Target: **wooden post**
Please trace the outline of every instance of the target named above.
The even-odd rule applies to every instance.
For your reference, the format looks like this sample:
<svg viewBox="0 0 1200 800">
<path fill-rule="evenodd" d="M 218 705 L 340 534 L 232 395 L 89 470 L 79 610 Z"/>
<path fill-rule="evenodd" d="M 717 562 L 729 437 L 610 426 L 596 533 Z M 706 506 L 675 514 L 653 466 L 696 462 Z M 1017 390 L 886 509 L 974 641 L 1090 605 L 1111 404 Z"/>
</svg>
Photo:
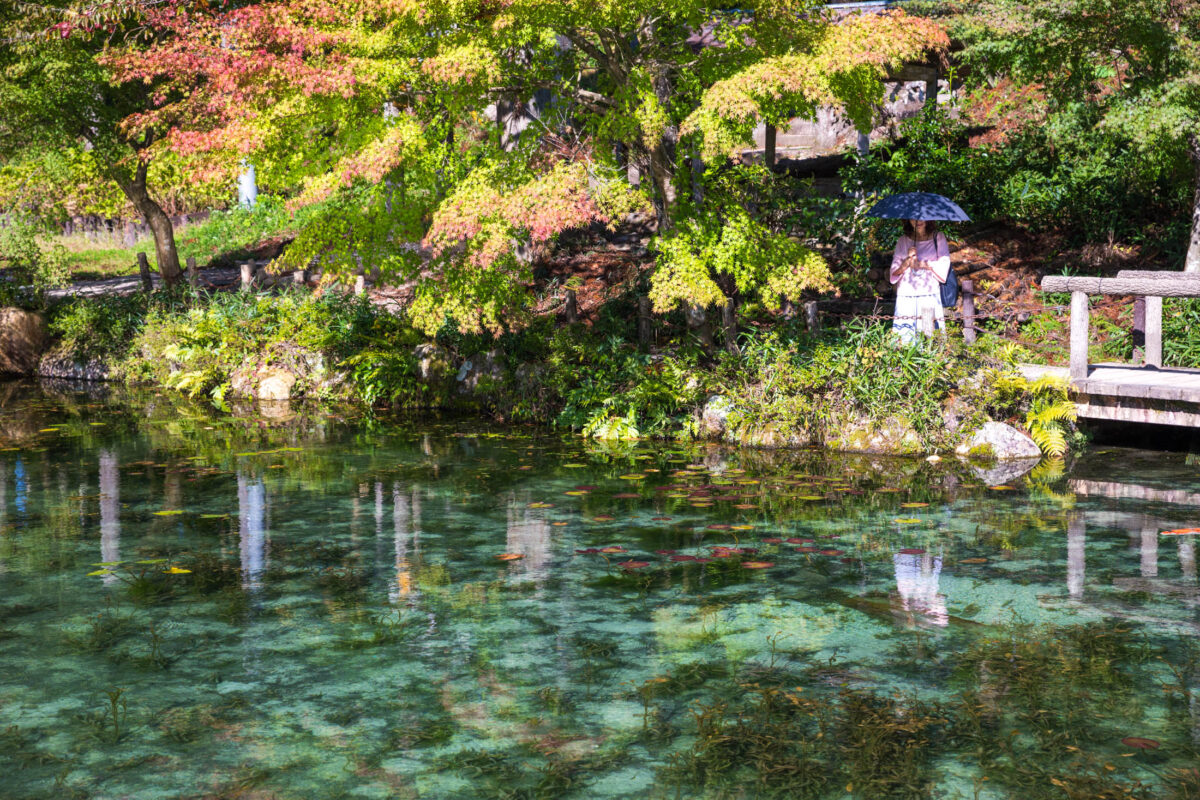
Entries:
<svg viewBox="0 0 1200 800">
<path fill-rule="evenodd" d="M 355 295 L 363 295 L 365 292 L 365 275 L 361 273 L 355 276 L 354 287 L 353 291 Z"/>
<path fill-rule="evenodd" d="M 820 328 L 820 324 L 817 301 L 813 300 L 805 301 L 804 307 L 805 323 L 807 331 L 811 334 L 815 334 L 819 332 Z"/>
<path fill-rule="evenodd" d="M 250 291 L 253 286 L 255 278 L 255 265 L 253 261 L 249 261 L 240 265 L 240 269 L 241 291 Z"/>
<path fill-rule="evenodd" d="M 153 287 L 153 282 L 148 263 L 147 255 L 143 252 L 137 252 L 137 262 L 143 290 L 148 293 L 152 291 Z"/>
<path fill-rule="evenodd" d="M 307 281 L 307 270 L 303 268 L 294 270 L 293 275 L 293 282 L 299 286 L 306 285 Z"/>
<path fill-rule="evenodd" d="M 1086 380 L 1088 375 L 1089 306 L 1087 292 L 1079 291 L 1072 291 L 1070 322 L 1070 380 Z"/>
<path fill-rule="evenodd" d="M 186 268 L 187 280 L 190 286 L 194 289 L 197 285 L 197 271 L 196 260 L 194 256 L 189 256 L 186 260 Z"/>
<path fill-rule="evenodd" d="M 769 169 L 774 170 L 776 163 L 776 152 L 777 130 L 773 125 L 765 124 L 764 147 L 764 164 Z"/>
<path fill-rule="evenodd" d="M 932 335 L 936 329 L 936 312 L 932 307 L 927 306 L 920 308 L 919 317 L 919 323 L 918 327 L 919 331 L 922 335 Z"/>
<path fill-rule="evenodd" d="M 574 324 L 578 322 L 578 312 L 577 295 L 574 289 L 567 289 L 565 294 L 564 311 L 564 319 L 567 324 Z"/>
<path fill-rule="evenodd" d="M 976 313 L 975 304 L 974 285 L 972 280 L 962 280 L 960 283 L 962 303 L 963 329 L 964 339 L 968 344 L 975 343 L 977 339 L 977 331 L 975 327 L 975 317 Z"/>
<path fill-rule="evenodd" d="M 722 326 L 724 330 L 726 349 L 731 353 L 738 353 L 737 334 L 736 305 L 735 299 L 729 298 L 723 307 L 722 312 Z"/>
<path fill-rule="evenodd" d="M 639 297 L 637 305 L 638 323 L 638 336 L 639 344 L 643 347 L 649 347 L 652 335 L 652 318 L 651 314 L 652 310 L 651 302 L 648 297 Z"/>
<path fill-rule="evenodd" d="M 1137 296 L 1134 301 L 1133 312 L 1132 340 L 1133 348 L 1132 357 L 1134 363 L 1145 363 L 1146 301 L 1145 296 Z"/>
<path fill-rule="evenodd" d="M 1156 296 L 1145 296 L 1145 365 L 1157 368 L 1162 368 L 1162 316 L 1163 298 Z"/>
</svg>

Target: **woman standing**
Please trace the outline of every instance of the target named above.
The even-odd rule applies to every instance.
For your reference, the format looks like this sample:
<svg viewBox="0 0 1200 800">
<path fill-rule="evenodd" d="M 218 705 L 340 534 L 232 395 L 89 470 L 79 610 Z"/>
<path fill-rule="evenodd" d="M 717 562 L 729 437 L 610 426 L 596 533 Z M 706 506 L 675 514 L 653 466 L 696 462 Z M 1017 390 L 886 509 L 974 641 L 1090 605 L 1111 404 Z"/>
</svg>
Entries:
<svg viewBox="0 0 1200 800">
<path fill-rule="evenodd" d="M 934 328 L 944 328 L 944 313 L 941 301 L 940 288 L 947 278 L 950 268 L 948 241 L 933 221 L 908 219 L 904 223 L 904 233 L 897 242 L 889 277 L 890 282 L 896 286 L 896 293 L 894 330 L 904 344 L 912 343 L 918 331 L 929 336 L 933 331 L 922 318 L 922 311 L 927 308 L 933 309 Z"/>
</svg>

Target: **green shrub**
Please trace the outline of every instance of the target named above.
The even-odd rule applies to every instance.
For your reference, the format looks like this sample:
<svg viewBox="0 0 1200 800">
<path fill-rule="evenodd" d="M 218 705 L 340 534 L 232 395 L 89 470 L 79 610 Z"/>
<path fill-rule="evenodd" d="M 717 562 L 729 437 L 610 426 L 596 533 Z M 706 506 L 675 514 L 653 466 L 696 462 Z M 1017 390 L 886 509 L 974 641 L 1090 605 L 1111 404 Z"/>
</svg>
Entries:
<svg viewBox="0 0 1200 800">
<path fill-rule="evenodd" d="M 60 244 L 42 244 L 42 231 L 32 222 L 25 219 L 15 218 L 9 220 L 8 225 L 0 229 L 0 270 L 4 271 L 0 278 L 0 305 L 28 304 L 41 305 L 46 290 L 67 285 L 71 279 L 66 250 Z"/>
<path fill-rule="evenodd" d="M 94 298 L 73 297 L 53 307 L 49 315 L 49 331 L 58 341 L 63 352 L 79 361 L 91 359 L 111 360 L 121 358 L 142 327 L 151 302 L 145 294 L 138 293 L 126 296 L 117 295 Z"/>
<path fill-rule="evenodd" d="M 967 126 L 941 111 L 909 119 L 901 127 L 902 141 L 882 145 L 841 173 L 846 185 L 884 194 L 925 190 L 945 195 L 959 203 L 975 222 L 1002 221 L 1038 230 L 1058 229 L 1067 233 L 1076 241 L 1107 240 L 1110 235 L 1121 240 L 1150 245 L 1181 256 L 1190 214 L 1190 176 L 1173 163 L 1151 161 L 1118 133 L 1098 128 L 1086 109 L 1072 107 L 1055 112 L 1046 123 L 1031 125 L 1010 135 L 1002 144 L 969 148 Z"/>
<path fill-rule="evenodd" d="M 1200 329 L 1200 298 L 1169 298 L 1164 301 L 1163 318 L 1163 356 L 1165 365 L 1180 367 L 1200 368 L 1200 338 L 1197 334 Z"/>
</svg>

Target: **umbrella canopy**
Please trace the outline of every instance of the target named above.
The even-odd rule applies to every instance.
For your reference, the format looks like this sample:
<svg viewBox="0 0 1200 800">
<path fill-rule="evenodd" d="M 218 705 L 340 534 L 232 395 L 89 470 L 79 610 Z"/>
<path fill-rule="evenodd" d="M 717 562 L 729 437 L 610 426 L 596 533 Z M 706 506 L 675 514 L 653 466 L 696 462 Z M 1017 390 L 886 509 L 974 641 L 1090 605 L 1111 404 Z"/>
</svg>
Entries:
<svg viewBox="0 0 1200 800">
<path fill-rule="evenodd" d="M 968 222 L 970 217 L 955 203 L 942 195 L 922 192 L 912 192 L 891 195 L 882 199 L 867 212 L 867 216 L 891 219 L 907 219 Z"/>
</svg>

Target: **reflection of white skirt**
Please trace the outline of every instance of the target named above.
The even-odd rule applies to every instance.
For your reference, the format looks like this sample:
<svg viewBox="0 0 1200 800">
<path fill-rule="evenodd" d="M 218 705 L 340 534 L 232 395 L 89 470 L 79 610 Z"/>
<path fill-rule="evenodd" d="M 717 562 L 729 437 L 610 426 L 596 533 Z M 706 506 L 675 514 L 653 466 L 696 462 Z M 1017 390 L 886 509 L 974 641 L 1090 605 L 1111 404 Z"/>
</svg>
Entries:
<svg viewBox="0 0 1200 800">
<path fill-rule="evenodd" d="M 941 301 L 940 295 L 929 294 L 925 295 L 897 295 L 895 302 L 894 321 L 893 329 L 903 343 L 907 344 L 913 341 L 917 332 L 929 335 L 936 329 L 944 328 L 945 322 L 944 311 Z M 934 312 L 934 328 L 926 330 L 928 326 L 921 318 L 921 311 L 926 308 L 932 308 Z"/>
</svg>

